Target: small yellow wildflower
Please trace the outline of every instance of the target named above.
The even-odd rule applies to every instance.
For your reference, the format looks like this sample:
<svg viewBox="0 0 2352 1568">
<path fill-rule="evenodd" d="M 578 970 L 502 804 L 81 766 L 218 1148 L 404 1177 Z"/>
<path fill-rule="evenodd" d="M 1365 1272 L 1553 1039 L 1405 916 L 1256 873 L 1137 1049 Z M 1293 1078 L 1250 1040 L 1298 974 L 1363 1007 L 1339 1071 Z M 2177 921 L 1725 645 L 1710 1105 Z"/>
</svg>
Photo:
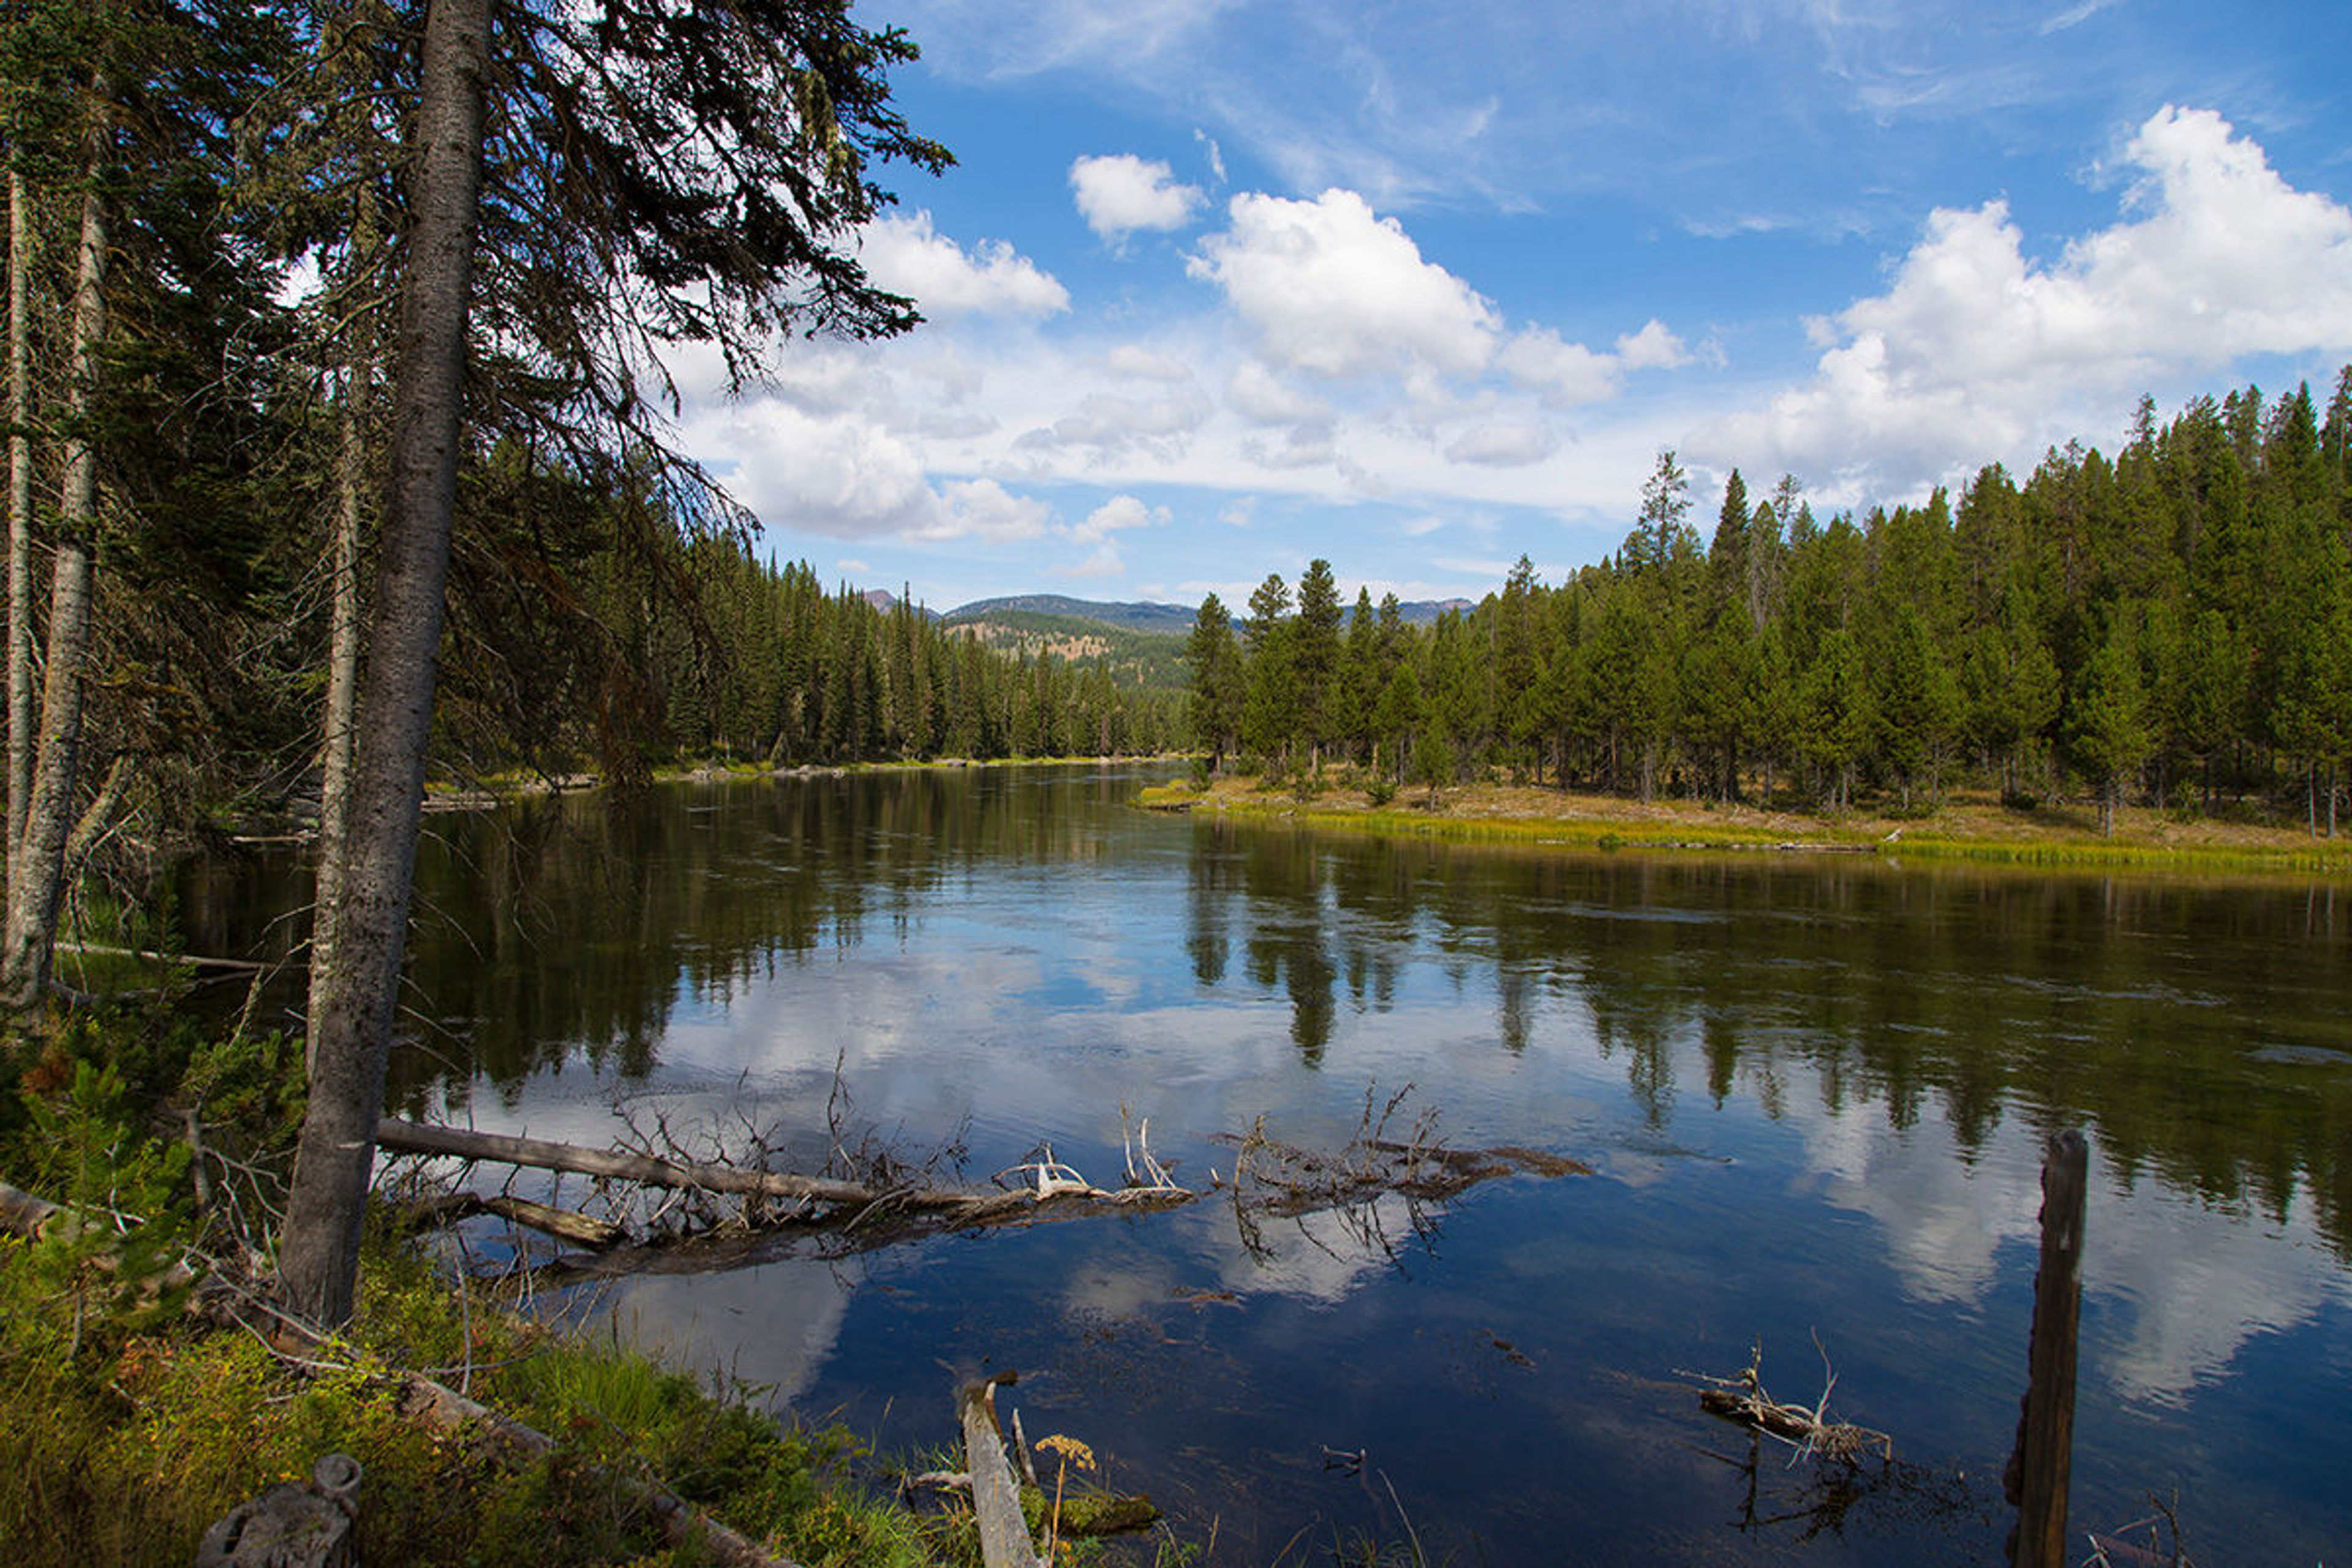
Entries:
<svg viewBox="0 0 2352 1568">
<path fill-rule="evenodd" d="M 1090 1471 L 1096 1468 L 1095 1458 L 1090 1448 L 1078 1439 L 1056 1433 L 1040 1439 L 1036 1446 L 1039 1449 L 1055 1453 L 1062 1457 L 1066 1463 L 1074 1463 L 1082 1469 Z"/>
</svg>

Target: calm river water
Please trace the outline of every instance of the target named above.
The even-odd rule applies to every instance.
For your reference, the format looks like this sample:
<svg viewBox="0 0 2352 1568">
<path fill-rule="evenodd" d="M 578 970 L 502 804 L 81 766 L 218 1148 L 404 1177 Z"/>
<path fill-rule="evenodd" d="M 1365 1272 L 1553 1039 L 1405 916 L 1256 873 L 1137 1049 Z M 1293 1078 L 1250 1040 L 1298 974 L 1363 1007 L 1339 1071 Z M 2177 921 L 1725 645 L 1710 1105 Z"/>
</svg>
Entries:
<svg viewBox="0 0 2352 1568">
<path fill-rule="evenodd" d="M 433 821 L 396 1103 L 485 1128 L 602 1144 L 623 1115 L 683 1129 L 755 1125 L 814 1166 L 839 1063 L 849 1121 L 917 1152 L 960 1139 L 980 1180 L 1043 1142 L 1097 1182 L 1118 1176 L 1120 1106 L 1150 1118 L 1152 1148 L 1192 1183 L 1233 1158 L 1211 1135 L 1248 1128 L 1336 1147 L 1366 1105 L 1408 1085 L 1455 1145 L 1522 1144 L 1589 1162 L 1594 1175 L 1490 1183 L 1423 1218 L 1383 1207 L 1393 1256 L 1328 1220 L 1268 1229 L 1255 1258 L 1221 1205 L 923 1240 L 842 1258 L 781 1245 L 724 1271 L 644 1276 L 602 1289 L 593 1312 L 681 1364 L 761 1384 L 778 1407 L 899 1449 L 951 1439 L 949 1366 L 1012 1366 L 1028 1434 L 1070 1433 L 1225 1563 L 1328 1561 L 1333 1543 L 1407 1540 L 1452 1563 L 1995 1563 L 2009 1520 L 1999 1492 L 2022 1385 L 2043 1139 L 2080 1126 L 2093 1152 L 2073 1518 L 2077 1534 L 2139 1521 L 2172 1494 L 2199 1562 L 2299 1565 L 2352 1555 L 2352 887 L 2034 875 L 1842 858 L 1643 858 L 1395 842 L 1143 814 L 1128 804 L 1152 769 L 997 768 L 667 788 L 625 815 L 593 796 Z M 1891 1433 L 1902 1467 L 1853 1492 L 1700 1413 L 1684 1373 L 1736 1373 L 1760 1338 L 1767 1386 L 1810 1404 L 1824 1381 L 1817 1338 L 1836 1368 L 1831 1413 Z M 296 866 L 268 860 L 198 874 L 184 900 L 192 947 L 282 944 L 304 895 Z"/>
</svg>

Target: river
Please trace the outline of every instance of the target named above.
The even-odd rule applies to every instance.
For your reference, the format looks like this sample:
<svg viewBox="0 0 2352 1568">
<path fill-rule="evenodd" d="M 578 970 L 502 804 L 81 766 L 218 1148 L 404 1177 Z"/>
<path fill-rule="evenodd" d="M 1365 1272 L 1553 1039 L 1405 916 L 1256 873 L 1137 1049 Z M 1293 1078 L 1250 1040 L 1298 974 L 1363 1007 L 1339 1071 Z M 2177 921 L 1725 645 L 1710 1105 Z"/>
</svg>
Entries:
<svg viewBox="0 0 2352 1568">
<path fill-rule="evenodd" d="M 1013 1367 L 1026 1431 L 1078 1436 L 1120 1489 L 1149 1491 L 1218 1563 L 1319 1562 L 1352 1542 L 1456 1562 L 1948 1563 L 1998 1562 L 2009 1519 L 1999 1491 L 2023 1382 L 2043 1141 L 2078 1126 L 2092 1146 L 2073 1514 L 2077 1540 L 2175 1504 L 2199 1562 L 2307 1564 L 2352 1552 L 2352 887 L 2031 873 L 1855 857 L 1595 855 L 1370 837 L 1142 813 L 1129 803 L 1163 767 L 920 770 L 665 788 L 630 810 L 593 795 L 430 819 L 394 1107 L 495 1130 L 602 1144 L 625 1122 L 725 1139 L 755 1129 L 793 1163 L 823 1160 L 829 1117 L 915 1156 L 955 1145 L 972 1180 L 1021 1162 L 1040 1142 L 1097 1182 L 1118 1176 L 1124 1105 L 1187 1183 L 1233 1161 L 1214 1134 L 1249 1129 L 1335 1147 L 1395 1090 L 1457 1146 L 1519 1144 L 1589 1163 L 1591 1175 L 1491 1182 L 1441 1207 L 1268 1226 L 1253 1251 L 1223 1205 L 926 1239 L 864 1252 L 779 1244 L 721 1271 L 652 1274 L 598 1288 L 576 1310 L 688 1369 L 744 1380 L 778 1409 L 898 1450 L 950 1440 L 950 1367 Z M 1849 1487 L 1700 1413 L 1687 1373 L 1735 1374 L 1759 1342 L 1771 1392 L 1810 1405 L 1834 1366 L 1830 1414 L 1891 1434 L 1901 1464 Z M 192 950 L 252 952 L 293 940 L 306 879 L 282 851 L 192 871 L 181 902 Z"/>
</svg>

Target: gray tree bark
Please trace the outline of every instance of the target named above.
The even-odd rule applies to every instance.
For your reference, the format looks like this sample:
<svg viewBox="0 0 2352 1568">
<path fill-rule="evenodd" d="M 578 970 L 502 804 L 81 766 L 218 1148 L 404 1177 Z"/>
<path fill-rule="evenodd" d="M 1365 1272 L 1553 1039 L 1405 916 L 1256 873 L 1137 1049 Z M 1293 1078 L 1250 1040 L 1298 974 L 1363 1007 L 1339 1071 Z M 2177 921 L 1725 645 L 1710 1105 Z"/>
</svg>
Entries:
<svg viewBox="0 0 2352 1568">
<path fill-rule="evenodd" d="M 17 155 L 12 152 L 9 176 L 9 450 L 7 650 L 8 712 L 5 843 L 12 855 L 21 840 L 31 793 L 34 719 L 31 599 L 31 445 L 28 432 L 32 415 L 29 378 L 29 275 L 32 253 L 30 201 Z"/>
<path fill-rule="evenodd" d="M 346 369 L 339 421 L 338 489 L 331 587 L 331 627 L 320 758 L 321 771 L 310 956 L 313 979 L 332 970 L 333 924 L 326 914 L 342 900 L 361 640 L 360 578 L 365 450 L 359 401 L 368 383 L 367 368 L 355 356 Z"/>
<path fill-rule="evenodd" d="M 0 937 L 0 1002 L 17 1011 L 34 1005 L 47 990 L 57 916 L 63 890 L 65 848 L 74 820 L 72 798 L 79 751 L 94 556 L 96 450 L 84 424 L 98 372 L 98 352 L 107 326 L 105 291 L 110 216 L 100 184 L 112 145 L 107 79 L 102 70 L 92 75 L 90 123 L 85 136 L 85 185 L 69 339 L 63 467 L 38 737 L 22 834 L 9 855 L 5 931 Z"/>
<path fill-rule="evenodd" d="M 378 346 L 373 301 L 353 309 L 343 347 L 344 372 L 338 416 L 337 495 L 331 588 L 331 627 L 320 756 L 321 776 L 310 953 L 314 974 L 331 968 L 332 925 L 320 913 L 341 900 L 361 649 L 363 494 L 367 475 L 367 415 L 374 390 Z M 358 195 L 347 271 L 354 287 L 366 288 L 365 277 L 380 259 L 381 226 L 373 193 L 363 185 Z"/>
<path fill-rule="evenodd" d="M 404 272 L 392 396 L 392 428 L 380 563 L 359 694 L 339 897 L 317 914 L 328 931 L 328 963 L 313 966 L 310 1021 L 310 1090 L 279 1252 L 280 1284 L 291 1308 L 324 1326 L 349 1321 L 411 895 L 459 456 L 461 401 L 473 256 L 478 230 L 488 43 L 488 0 L 432 0 L 420 64 L 415 216 Z"/>
</svg>

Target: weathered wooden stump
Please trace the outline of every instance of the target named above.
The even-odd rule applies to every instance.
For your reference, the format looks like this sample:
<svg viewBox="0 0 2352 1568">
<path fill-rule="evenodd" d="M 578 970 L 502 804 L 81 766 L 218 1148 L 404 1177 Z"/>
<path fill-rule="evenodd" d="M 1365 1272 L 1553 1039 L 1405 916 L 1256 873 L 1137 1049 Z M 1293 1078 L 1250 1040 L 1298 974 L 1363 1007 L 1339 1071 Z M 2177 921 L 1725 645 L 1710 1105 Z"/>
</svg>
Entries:
<svg viewBox="0 0 2352 1568">
<path fill-rule="evenodd" d="M 2016 1443 L 2003 1477 L 2006 1497 L 2019 1510 L 2019 1521 L 2009 1540 L 2009 1559 L 2015 1568 L 2067 1568 L 2067 1521 L 2086 1198 L 2087 1146 L 2082 1132 L 2069 1129 L 2051 1138 L 2043 1163 L 2041 1250 L 2029 1350 L 2028 1390 L 2022 1398 Z"/>
<path fill-rule="evenodd" d="M 359 1568 L 355 1530 L 361 1468 L 351 1457 L 335 1452 L 319 1459 L 310 1483 L 278 1482 L 230 1512 L 207 1531 L 196 1556 L 196 1568 Z"/>
</svg>

